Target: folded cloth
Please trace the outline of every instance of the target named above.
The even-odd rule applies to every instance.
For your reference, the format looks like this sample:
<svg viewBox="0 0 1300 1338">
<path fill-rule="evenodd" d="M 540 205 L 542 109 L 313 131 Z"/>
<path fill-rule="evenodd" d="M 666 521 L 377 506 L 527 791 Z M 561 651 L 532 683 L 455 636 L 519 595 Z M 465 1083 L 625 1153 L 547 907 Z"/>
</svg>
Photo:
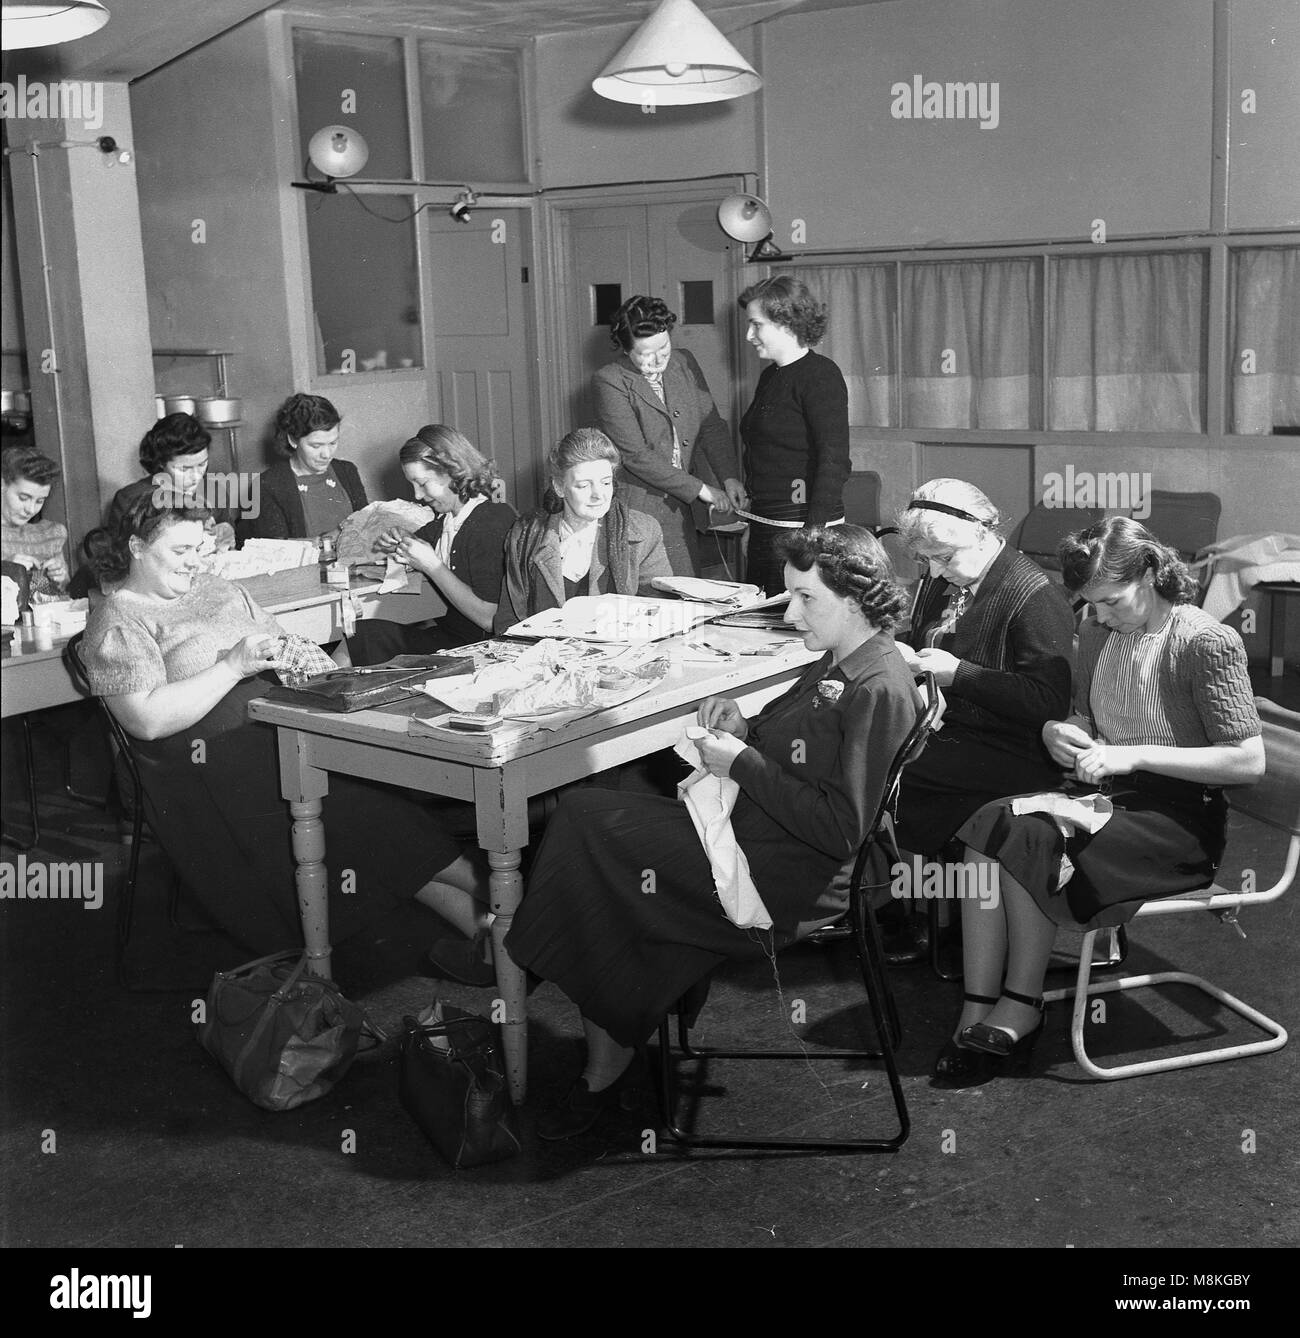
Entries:
<svg viewBox="0 0 1300 1338">
<path fill-rule="evenodd" d="M 318 674 L 331 672 L 339 667 L 315 642 L 296 634 L 287 634 L 278 639 L 274 672 L 281 683 L 290 687 L 298 687 L 307 679 Z"/>
<path fill-rule="evenodd" d="M 733 779 L 714 776 L 704 766 L 695 740 L 707 733 L 701 726 L 689 726 L 675 745 L 675 752 L 696 770 L 678 785 L 678 797 L 686 806 L 710 863 L 718 896 L 724 911 L 732 922 L 742 928 L 770 928 L 773 922 L 751 877 L 746 855 L 739 845 L 731 825 L 731 815 L 740 789 Z"/>
<path fill-rule="evenodd" d="M 1258 534 L 1228 538 L 1203 550 L 1205 557 L 1193 565 L 1194 569 L 1208 568 L 1209 580 L 1202 607 L 1216 619 L 1223 621 L 1245 600 L 1253 586 L 1262 582 L 1300 581 L 1300 536 L 1285 534 Z"/>
<path fill-rule="evenodd" d="M 374 561 L 375 541 L 394 528 L 408 534 L 414 533 L 430 523 L 435 518 L 430 509 L 413 502 L 400 500 L 374 502 L 349 515 L 342 523 L 337 543 L 337 561 L 344 566 Z"/>
<path fill-rule="evenodd" d="M 1040 813 L 1050 816 L 1066 841 L 1080 830 L 1093 835 L 1108 823 L 1114 811 L 1113 803 L 1099 792 L 1075 797 L 1058 791 L 1015 797 L 1010 804 L 1013 815 Z M 1073 876 L 1074 866 L 1068 854 L 1063 852 L 1056 889 L 1059 893 Z"/>
</svg>

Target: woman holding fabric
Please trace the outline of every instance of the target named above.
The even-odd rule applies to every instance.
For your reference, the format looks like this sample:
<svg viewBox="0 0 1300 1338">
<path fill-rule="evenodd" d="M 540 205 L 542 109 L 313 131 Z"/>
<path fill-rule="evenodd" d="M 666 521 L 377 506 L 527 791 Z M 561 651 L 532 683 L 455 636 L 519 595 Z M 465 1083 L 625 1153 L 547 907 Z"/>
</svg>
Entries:
<svg viewBox="0 0 1300 1338">
<path fill-rule="evenodd" d="M 276 442 L 286 457 L 261 473 L 258 515 L 245 523 L 244 537 L 283 539 L 310 539 L 336 535 L 345 517 L 367 505 L 367 497 L 355 465 L 335 457 L 339 444 L 341 416 L 331 402 L 320 395 L 294 394 L 281 406 L 276 419 Z"/>
<path fill-rule="evenodd" d="M 349 656 L 354 665 L 372 665 L 403 653 L 428 654 L 478 641 L 490 632 L 502 585 L 504 540 L 517 516 L 512 506 L 492 500 L 495 481 L 492 465 L 454 428 L 437 424 L 424 426 L 400 448 L 400 466 L 418 501 L 435 513 L 435 519 L 412 535 L 394 529 L 379 539 L 375 547 L 423 574 L 448 606 L 442 617 L 420 625 L 403 625 L 380 619 L 361 621 L 348 639 Z"/>
<path fill-rule="evenodd" d="M 68 529 L 59 522 L 39 517 L 59 476 L 58 464 L 32 447 L 9 447 L 0 454 L 0 560 L 26 569 L 29 590 L 37 589 L 50 598 L 57 596 L 69 580 L 67 556 Z"/>
<path fill-rule="evenodd" d="M 280 793 L 276 730 L 247 719 L 248 700 L 264 694 L 281 655 L 283 631 L 239 586 L 198 571 L 206 514 L 189 507 L 159 507 L 145 494 L 122 515 L 116 531 L 94 531 L 86 543 L 102 583 L 112 590 L 91 615 L 81 650 L 92 689 L 134 739 L 150 824 L 176 869 L 208 915 L 227 935 L 255 953 L 274 952 L 301 941 L 289 817 Z M 470 934 L 478 928 L 472 908 L 485 889 L 481 856 L 467 852 L 441 832 L 428 807 L 402 789 L 335 775 L 323 805 L 329 844 L 331 938 L 340 942 L 412 895 Z M 341 895 L 346 872 L 357 895 Z"/>
<path fill-rule="evenodd" d="M 762 371 L 752 401 L 740 422 L 751 510 L 774 525 L 751 520 L 746 577 L 772 595 L 781 593 L 782 565 L 776 546 L 781 528 L 794 523 L 813 526 L 835 523 L 844 517 L 842 490 L 850 471 L 847 385 L 837 365 L 812 349 L 826 333 L 826 309 L 799 279 L 783 274 L 748 287 L 738 298 L 747 320 L 747 339 L 761 358 L 773 364 Z"/>
<path fill-rule="evenodd" d="M 772 927 L 742 929 L 725 916 L 715 891 L 710 863 L 685 804 L 673 799 L 588 788 L 569 790 L 549 824 L 506 945 L 514 961 L 558 985 L 582 1011 L 588 1049 L 586 1068 L 557 1111 L 538 1124 L 542 1138 L 561 1139 L 584 1132 L 621 1099 L 634 1052 L 683 993 L 725 959 L 770 955 L 844 912 L 846 891 L 832 881 L 868 835 L 891 762 L 917 718 L 920 699 L 888 632 L 905 603 L 883 551 L 868 531 L 843 526 L 794 532 L 782 540 L 781 553 L 790 601 L 786 616 L 811 650 L 825 652 L 785 694 L 747 722 L 734 701 L 713 697 L 700 703 L 697 721 L 709 731 L 697 744 L 707 770 L 740 786 L 730 823 Z"/>
<path fill-rule="evenodd" d="M 700 564 L 696 503 L 726 513 L 746 503 L 730 436 L 693 354 L 673 346 L 671 332 L 678 318 L 660 299 L 637 295 L 622 304 L 610 320 L 611 341 L 624 355 L 596 372 L 592 385 L 597 424 L 620 450 L 618 478 L 626 504 L 654 518 L 661 525 L 668 559 L 675 575 L 699 576 Z"/>
<path fill-rule="evenodd" d="M 1176 554 L 1133 519 L 1113 516 L 1064 541 L 1060 550 L 1066 587 L 1091 602 L 1093 614 L 1081 627 L 1073 715 L 1044 724 L 1041 737 L 1057 766 L 1067 773 L 1064 792 L 1092 803 L 1099 792 L 1115 809 L 1098 831 L 1065 817 L 1070 836 L 1031 799 L 1003 799 L 982 808 L 959 831 L 969 861 L 986 864 L 1000 894 L 996 906 L 974 909 L 964 919 L 965 1001 L 953 1035 L 936 1062 L 935 1081 L 950 1087 L 971 1086 L 999 1073 L 1025 1070 L 1043 1026 L 1042 984 L 1058 924 L 1082 930 L 1125 922 L 1146 899 L 1193 891 L 1212 883 L 1224 850 L 1227 808 L 1222 786 L 1252 784 L 1264 774 L 1264 750 L 1240 636 L 1192 604 L 1197 585 Z"/>
<path fill-rule="evenodd" d="M 561 606 L 575 596 L 615 593 L 632 596 L 649 589 L 655 577 L 672 575 L 658 521 L 614 498 L 614 472 L 620 461 L 619 452 L 605 434 L 593 428 L 580 428 L 563 437 L 547 459 L 550 484 L 544 507 L 516 521 L 505 539 L 505 573 L 493 628 L 499 633 L 542 610 Z"/>
</svg>

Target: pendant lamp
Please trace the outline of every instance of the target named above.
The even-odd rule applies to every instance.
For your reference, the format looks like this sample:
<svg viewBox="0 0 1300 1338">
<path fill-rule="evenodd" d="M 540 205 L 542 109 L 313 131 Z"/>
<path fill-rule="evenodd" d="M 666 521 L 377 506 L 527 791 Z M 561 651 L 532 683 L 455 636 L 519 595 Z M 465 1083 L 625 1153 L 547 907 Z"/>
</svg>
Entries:
<svg viewBox="0 0 1300 1338">
<path fill-rule="evenodd" d="M 594 91 L 609 100 L 646 106 L 700 104 L 736 98 L 756 91 L 763 85 L 760 76 L 691 0 L 664 0 L 592 83 Z"/>
<path fill-rule="evenodd" d="M 34 3 L 29 0 L 6 0 L 0 8 L 0 49 L 8 50 L 31 48 L 57 44 L 83 37 L 96 31 L 109 21 L 109 12 L 99 0 L 65 0 L 61 3 Z"/>
</svg>

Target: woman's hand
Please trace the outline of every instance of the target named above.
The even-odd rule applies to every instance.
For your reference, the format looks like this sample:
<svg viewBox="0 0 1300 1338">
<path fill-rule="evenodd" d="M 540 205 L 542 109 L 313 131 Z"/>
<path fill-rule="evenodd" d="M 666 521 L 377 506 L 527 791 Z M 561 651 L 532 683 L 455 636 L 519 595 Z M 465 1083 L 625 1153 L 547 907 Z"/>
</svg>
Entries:
<svg viewBox="0 0 1300 1338">
<path fill-rule="evenodd" d="M 701 701 L 697 711 L 697 719 L 699 724 L 709 729 L 732 735 L 741 740 L 747 737 L 748 727 L 746 719 L 735 701 L 724 697 L 712 696 Z"/>
<path fill-rule="evenodd" d="M 1066 770 L 1073 770 L 1080 755 L 1094 747 L 1095 741 L 1085 730 L 1068 721 L 1048 721 L 1041 730 L 1042 740 L 1053 760 Z"/>
<path fill-rule="evenodd" d="M 915 674 L 920 674 L 919 660 L 916 650 L 908 643 L 896 641 L 895 644 L 908 669 Z"/>
<path fill-rule="evenodd" d="M 395 556 L 409 567 L 420 571 L 431 579 L 445 565 L 437 557 L 434 547 L 426 541 L 419 539 L 413 534 L 402 535 L 395 551 Z"/>
<path fill-rule="evenodd" d="M 951 687 L 957 669 L 962 662 L 959 658 L 944 650 L 936 648 L 924 648 L 915 653 L 914 662 L 909 662 L 908 667 L 917 673 L 933 672 L 938 687 Z"/>
<path fill-rule="evenodd" d="M 739 509 L 748 508 L 749 503 L 747 493 L 741 481 L 735 478 L 729 478 L 724 481 L 724 488 L 734 508 Z"/>
<path fill-rule="evenodd" d="M 67 564 L 62 555 L 56 555 L 45 562 L 42 568 L 43 574 L 51 581 L 59 585 L 66 584 L 69 579 L 69 572 Z"/>
<path fill-rule="evenodd" d="M 395 555 L 402 540 L 406 533 L 397 527 L 393 527 L 376 538 L 373 544 L 373 549 L 386 556 Z"/>
<path fill-rule="evenodd" d="M 742 739 L 730 733 L 714 731 L 696 741 L 704 765 L 712 775 L 725 778 L 729 776 L 732 762 L 747 746 Z"/>
<path fill-rule="evenodd" d="M 719 512 L 725 514 L 730 513 L 733 508 L 732 501 L 726 492 L 702 484 L 697 498 Z"/>
<path fill-rule="evenodd" d="M 1130 774 L 1139 767 L 1138 749 L 1133 747 L 1114 746 L 1093 742 L 1090 747 L 1077 755 L 1074 765 L 1076 777 L 1085 783 L 1096 784 L 1109 776 Z"/>
<path fill-rule="evenodd" d="M 275 666 L 279 649 L 279 639 L 264 633 L 255 633 L 244 638 L 222 657 L 222 662 L 241 679 L 260 673 Z"/>
</svg>

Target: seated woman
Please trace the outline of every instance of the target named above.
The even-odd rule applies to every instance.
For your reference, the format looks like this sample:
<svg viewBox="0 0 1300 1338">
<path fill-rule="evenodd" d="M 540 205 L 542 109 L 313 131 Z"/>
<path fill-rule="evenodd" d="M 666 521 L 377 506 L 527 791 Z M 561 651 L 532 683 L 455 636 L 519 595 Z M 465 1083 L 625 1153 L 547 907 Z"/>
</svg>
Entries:
<svg viewBox="0 0 1300 1338">
<path fill-rule="evenodd" d="M 109 508 L 107 529 L 116 529 L 123 514 L 143 495 L 153 495 L 158 488 L 169 492 L 178 504 L 203 506 L 210 518 L 205 525 L 218 549 L 233 547 L 235 539 L 235 525 L 239 518 L 238 507 L 209 507 L 202 487 L 209 465 L 210 434 L 199 420 L 188 413 L 172 413 L 156 421 L 143 436 L 137 456 L 146 476 L 118 490 Z"/>
<path fill-rule="evenodd" d="M 113 588 L 90 617 L 81 651 L 92 688 L 136 741 L 148 819 L 165 851 L 210 918 L 231 938 L 255 953 L 270 953 L 301 942 L 289 818 L 280 790 L 276 730 L 246 719 L 247 701 L 265 694 L 283 630 L 237 585 L 197 571 L 204 536 L 203 513 L 189 508 L 157 507 L 147 494 L 125 511 L 115 532 L 97 531 L 87 541 L 100 577 Z M 482 862 L 444 835 L 414 795 L 388 786 L 333 775 L 324 804 L 330 878 L 331 937 L 339 943 L 388 911 L 400 899 L 414 896 L 470 934 L 477 929 L 473 897 L 483 895 Z M 340 895 L 344 878 L 355 895 Z"/>
<path fill-rule="evenodd" d="M 294 394 L 281 406 L 276 419 L 276 442 L 286 457 L 261 473 L 257 516 L 245 521 L 240 538 L 309 539 L 335 535 L 346 517 L 368 503 L 358 471 L 350 462 L 335 458 L 339 443 L 340 414 L 327 398 L 310 394 Z"/>
<path fill-rule="evenodd" d="M 543 610 L 562 606 L 568 599 L 582 595 L 655 593 L 650 584 L 654 578 L 672 575 L 658 522 L 614 498 L 614 471 L 621 460 L 616 446 L 598 429 L 580 428 L 564 436 L 546 460 L 550 485 L 543 508 L 517 520 L 505 538 L 505 573 L 493 629 L 500 632 Z"/>
<path fill-rule="evenodd" d="M 1043 1025 L 1042 983 L 1058 925 L 1087 929 L 1126 922 L 1146 899 L 1193 891 L 1212 882 L 1224 851 L 1227 807 L 1221 787 L 1254 783 L 1264 774 L 1264 749 L 1240 636 L 1191 604 L 1197 585 L 1175 553 L 1134 520 L 1115 516 L 1065 540 L 1060 549 L 1066 586 L 1090 602 L 1094 613 L 1081 627 L 1073 716 L 1047 722 L 1041 736 L 1056 764 L 1068 773 L 1064 792 L 1078 795 L 1105 794 L 1115 809 L 1094 835 L 1078 827 L 1068 839 L 1044 813 L 1013 814 L 1010 798 L 985 806 L 959 832 L 969 860 L 990 865 L 977 885 L 998 887 L 998 899 L 974 906 L 964 918 L 965 1002 L 955 1030 L 936 1063 L 935 1080 L 946 1087 L 970 1086 L 1008 1069 L 1025 1069 Z"/>
<path fill-rule="evenodd" d="M 844 912 L 847 892 L 834 878 L 864 840 L 876 813 L 888 770 L 919 713 L 919 695 L 889 633 L 906 600 L 875 537 L 855 526 L 797 530 L 783 537 L 784 578 L 791 597 L 786 615 L 809 649 L 825 653 L 751 722 L 729 698 L 707 697 L 698 708 L 698 722 L 710 731 L 698 744 L 708 771 L 739 783 L 731 825 L 774 926 L 769 930 L 739 929 L 722 911 L 707 857 L 685 804 L 673 799 L 585 788 L 568 791 L 548 826 L 505 947 L 517 963 L 558 984 L 582 1011 L 588 1049 L 586 1068 L 556 1113 L 538 1125 L 542 1138 L 561 1139 L 585 1132 L 615 1100 L 634 1051 L 684 993 L 725 959 L 769 956 Z M 653 895 L 646 895 L 646 873 L 653 873 Z"/>
<path fill-rule="evenodd" d="M 415 499 L 436 513 L 436 519 L 411 536 L 395 530 L 382 537 L 376 546 L 424 574 L 447 605 L 447 611 L 436 620 L 414 626 L 375 619 L 360 622 L 347 644 L 354 665 L 372 665 L 402 653 L 427 654 L 477 641 L 490 633 L 502 584 L 504 540 L 517 515 L 509 505 L 491 500 L 494 483 L 494 468 L 461 433 L 446 425 L 426 425 L 400 448 L 401 470 L 414 491 Z"/>
<path fill-rule="evenodd" d="M 904 849 L 930 855 L 940 852 L 964 821 L 985 803 L 1011 793 L 1054 787 L 1058 774 L 1039 735 L 1044 723 L 1069 709 L 1075 619 L 1065 596 L 1037 565 L 1011 547 L 997 534 L 998 509 L 977 487 L 956 479 L 937 479 L 922 485 L 897 520 L 899 534 L 911 554 L 929 567 L 914 604 L 912 628 L 900 650 L 915 672 L 932 671 L 948 702 L 943 725 L 920 758 L 903 773 L 896 836 Z"/>
<path fill-rule="evenodd" d="M 62 593 L 69 579 L 67 556 L 67 528 L 55 520 L 37 519 L 59 477 L 58 465 L 33 447 L 10 447 L 0 453 L 0 560 L 25 568 L 28 574 L 28 592 L 53 598 Z"/>
</svg>

